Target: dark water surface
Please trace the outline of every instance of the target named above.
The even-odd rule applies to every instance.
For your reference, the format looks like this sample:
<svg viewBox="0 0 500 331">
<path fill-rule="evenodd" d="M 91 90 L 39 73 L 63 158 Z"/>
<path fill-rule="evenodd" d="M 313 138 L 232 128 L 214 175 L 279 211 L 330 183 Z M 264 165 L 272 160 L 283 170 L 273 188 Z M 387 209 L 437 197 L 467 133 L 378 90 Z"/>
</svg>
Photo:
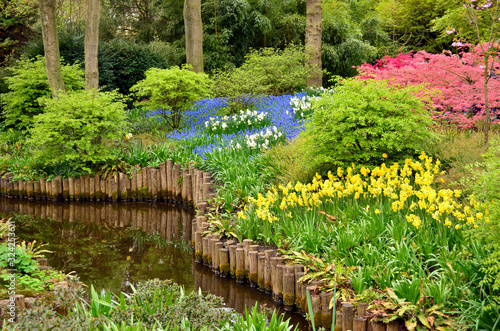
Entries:
<svg viewBox="0 0 500 331">
<path fill-rule="evenodd" d="M 244 285 L 237 284 L 234 280 L 224 279 L 216 276 L 207 268 L 195 263 L 192 250 L 191 235 L 193 212 L 175 204 L 82 202 L 51 203 L 44 201 L 32 201 L 0 197 L 0 212 L 5 215 L 14 216 L 16 223 L 16 234 L 19 240 L 34 241 L 49 244 L 43 248 L 54 252 L 46 255 L 50 266 L 68 273 L 74 271 L 85 284 L 94 286 L 97 290 L 106 289 L 115 293 L 131 291 L 130 285 L 153 278 L 170 279 L 183 286 L 188 291 L 200 288 L 204 291 L 223 297 L 226 305 L 244 314 L 245 305 L 251 307 L 257 302 L 270 308 L 282 309 L 274 304 L 270 296 Z M 307 330 L 305 319 L 298 315 L 286 312 L 286 318 L 290 318 L 294 324 L 299 324 L 299 330 Z"/>
</svg>

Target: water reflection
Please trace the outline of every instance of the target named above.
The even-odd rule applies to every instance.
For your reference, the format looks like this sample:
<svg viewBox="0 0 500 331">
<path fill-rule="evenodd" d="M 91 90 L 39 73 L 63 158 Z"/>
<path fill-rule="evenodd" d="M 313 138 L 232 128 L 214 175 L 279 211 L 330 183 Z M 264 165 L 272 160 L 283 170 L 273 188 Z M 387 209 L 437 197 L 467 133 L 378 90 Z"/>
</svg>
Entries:
<svg viewBox="0 0 500 331">
<path fill-rule="evenodd" d="M 92 284 L 97 290 L 104 289 L 117 293 L 121 291 L 130 291 L 130 284 L 153 278 L 170 279 L 184 286 L 187 291 L 201 287 L 202 291 L 207 292 L 223 297 L 228 307 L 234 308 L 243 314 L 245 305 L 251 307 L 257 302 L 270 308 L 277 308 L 269 296 L 234 281 L 217 277 L 209 269 L 194 263 L 191 238 L 193 212 L 183 209 L 180 205 L 164 204 L 84 202 L 54 203 L 0 198 L 0 212 L 14 217 L 17 226 L 16 233 L 20 240 L 48 243 L 44 248 L 54 252 L 47 256 L 50 266 L 66 272 L 75 271 L 86 285 Z M 287 318 L 291 317 L 295 324 L 306 325 L 305 319 L 297 315 L 287 313 Z"/>
</svg>

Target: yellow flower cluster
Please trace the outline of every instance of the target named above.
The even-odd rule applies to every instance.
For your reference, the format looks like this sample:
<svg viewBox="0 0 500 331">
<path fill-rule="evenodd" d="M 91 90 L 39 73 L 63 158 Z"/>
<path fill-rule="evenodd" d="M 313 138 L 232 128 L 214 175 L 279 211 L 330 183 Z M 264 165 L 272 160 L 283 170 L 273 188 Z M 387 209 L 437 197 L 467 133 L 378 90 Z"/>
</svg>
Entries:
<svg viewBox="0 0 500 331">
<path fill-rule="evenodd" d="M 300 183 L 276 186 L 264 196 L 259 194 L 257 199 L 249 198 L 250 205 L 254 206 L 255 213 L 258 218 L 271 222 L 278 221 L 279 217 L 291 217 L 291 211 L 299 208 L 308 211 L 313 209 L 317 210 L 320 206 L 337 201 L 354 202 L 358 205 L 366 205 L 365 211 L 369 211 L 369 205 L 384 206 L 405 218 L 417 228 L 421 226 L 423 218 L 431 217 L 449 227 L 453 226 L 457 228 L 465 224 L 476 227 L 476 221 L 482 219 L 488 222 L 487 207 L 472 199 L 471 206 L 465 206 L 456 199 L 461 197 L 461 191 L 457 190 L 443 189 L 435 189 L 436 175 L 441 174 L 439 160 L 433 162 L 432 158 L 422 153 L 417 161 L 407 158 L 402 166 L 396 163 L 389 167 L 384 164 L 371 170 L 364 167 L 357 170 L 354 165 L 345 169 L 338 168 L 336 174 L 328 173 L 328 179 L 324 180 L 318 174 L 309 185 Z M 373 210 L 377 215 L 383 212 L 377 208 Z"/>
</svg>

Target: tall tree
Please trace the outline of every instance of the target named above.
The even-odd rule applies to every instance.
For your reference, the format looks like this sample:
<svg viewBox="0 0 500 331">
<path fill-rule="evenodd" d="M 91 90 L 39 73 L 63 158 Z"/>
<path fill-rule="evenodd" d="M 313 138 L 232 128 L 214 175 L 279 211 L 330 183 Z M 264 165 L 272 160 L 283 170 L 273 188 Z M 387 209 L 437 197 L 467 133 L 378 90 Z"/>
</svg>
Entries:
<svg viewBox="0 0 500 331">
<path fill-rule="evenodd" d="M 307 86 L 309 87 L 313 86 L 318 87 L 322 86 L 322 66 L 321 53 L 322 31 L 322 0 L 306 0 L 306 22 L 305 41 L 306 63 L 306 67 L 310 72 L 307 81 Z"/>
<path fill-rule="evenodd" d="M 42 35 L 44 47 L 47 75 L 51 91 L 53 97 L 57 97 L 57 92 L 66 90 L 62 75 L 60 62 L 59 43 L 56 25 L 56 0 L 39 0 L 42 28 Z"/>
<path fill-rule="evenodd" d="M 184 8 L 183 12 L 185 29 L 186 49 L 186 60 L 193 68 L 193 72 L 203 72 L 203 28 L 201 16 L 201 0 L 184 0 Z"/>
<path fill-rule="evenodd" d="M 99 23 L 100 15 L 100 0 L 88 0 L 88 9 L 86 25 L 85 44 L 85 90 L 97 89 L 99 81 L 98 60 Z"/>
</svg>

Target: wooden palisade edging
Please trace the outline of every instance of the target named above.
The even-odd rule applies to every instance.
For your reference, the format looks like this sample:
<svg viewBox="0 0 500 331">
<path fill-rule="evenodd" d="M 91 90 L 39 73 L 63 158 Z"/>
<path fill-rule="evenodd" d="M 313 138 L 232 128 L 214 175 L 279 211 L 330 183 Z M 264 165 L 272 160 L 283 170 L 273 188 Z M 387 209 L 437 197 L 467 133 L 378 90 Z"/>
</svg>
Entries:
<svg viewBox="0 0 500 331">
<path fill-rule="evenodd" d="M 166 201 L 181 202 L 197 209 L 199 214 L 191 223 L 183 222 L 183 228 L 189 232 L 197 263 L 202 263 L 220 277 L 230 277 L 241 283 L 248 282 L 251 286 L 272 296 L 275 302 L 283 304 L 286 310 L 297 310 L 302 313 L 308 312 L 306 294 L 309 290 L 316 327 L 322 326 L 329 330 L 332 320 L 332 310 L 329 305 L 334 293 L 319 291 L 324 282 L 314 280 L 308 284 L 299 281 L 306 271 L 303 265 L 287 265 L 277 250 L 270 250 L 254 244 L 252 240 L 246 239 L 241 243 L 231 240 L 222 241 L 217 234 L 208 234 L 209 223 L 204 215 L 208 206 L 207 202 L 215 196 L 211 174 L 194 168 L 193 163 L 188 163 L 181 171 L 181 166 L 169 160 L 157 169 L 150 167 L 139 169 L 133 169 L 131 174 L 118 173 L 107 177 L 85 175 L 78 178 L 61 179 L 57 177 L 50 181 L 43 179 L 36 181 L 13 181 L 13 174 L 8 174 L 0 180 L 0 194 L 12 198 L 39 199 L 57 201 Z M 343 302 L 335 313 L 335 331 L 397 331 L 400 325 L 394 322 L 387 324 L 370 320 L 366 310 L 368 305 L 363 303 L 356 304 Z"/>
<path fill-rule="evenodd" d="M 175 164 L 169 159 L 166 164 L 162 162 L 158 169 L 150 167 L 139 169 L 134 168 L 130 174 L 120 173 L 113 173 L 106 177 L 85 175 L 78 178 L 63 179 L 59 176 L 49 181 L 42 179 L 35 181 L 14 181 L 12 172 L 0 179 L 0 194 L 10 198 L 18 198 L 37 199 L 58 201 L 167 201 L 182 202 L 198 209 L 198 204 L 202 203 L 215 196 L 212 192 L 212 181 L 211 174 L 194 168 L 193 163 L 186 164 L 181 172 L 181 165 Z"/>
</svg>

